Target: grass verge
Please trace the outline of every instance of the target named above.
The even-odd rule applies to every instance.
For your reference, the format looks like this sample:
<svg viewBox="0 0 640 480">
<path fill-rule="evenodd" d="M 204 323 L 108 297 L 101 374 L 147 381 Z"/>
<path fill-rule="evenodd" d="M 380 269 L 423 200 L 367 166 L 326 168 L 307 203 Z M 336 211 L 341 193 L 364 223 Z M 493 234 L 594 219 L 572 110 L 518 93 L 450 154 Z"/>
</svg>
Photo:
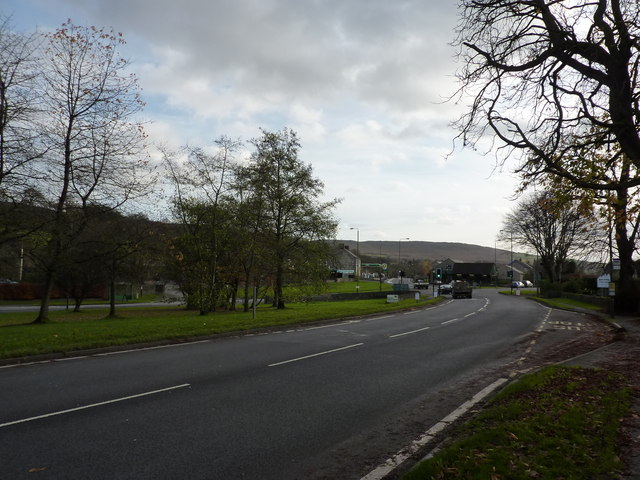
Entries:
<svg viewBox="0 0 640 480">
<path fill-rule="evenodd" d="M 590 310 L 597 311 L 597 312 L 604 311 L 604 308 L 588 303 L 580 301 L 567 298 L 549 298 L 539 297 L 533 296 L 535 297 L 529 297 L 550 307 L 564 309 L 569 309 L 578 308 Z"/>
<path fill-rule="evenodd" d="M 511 385 L 493 399 L 483 411 L 461 427 L 453 436 L 457 439 L 403 477 L 403 480 L 451 479 L 480 480 L 560 479 L 571 480 L 617 478 L 623 465 L 617 453 L 620 431 L 620 419 L 629 413 L 631 390 L 623 376 L 603 370 L 553 366 L 530 375 Z"/>
<path fill-rule="evenodd" d="M 251 330 L 366 315 L 428 305 L 441 300 L 437 298 L 418 301 L 408 300 L 388 305 L 384 299 L 344 301 L 340 302 L 315 302 L 291 304 L 284 311 L 266 307 L 260 307 L 254 320 L 251 312 L 220 312 L 200 317 L 196 312 L 170 307 L 144 308 L 140 307 L 134 308 L 118 307 L 118 318 L 107 318 L 107 309 L 86 310 L 76 313 L 64 311 L 51 311 L 49 323 L 34 325 L 29 324 L 37 314 L 31 313 L 0 313 L 0 358 L 12 358 L 51 353 L 66 353 L 78 350 L 171 340 L 177 341 L 218 334 Z"/>
</svg>

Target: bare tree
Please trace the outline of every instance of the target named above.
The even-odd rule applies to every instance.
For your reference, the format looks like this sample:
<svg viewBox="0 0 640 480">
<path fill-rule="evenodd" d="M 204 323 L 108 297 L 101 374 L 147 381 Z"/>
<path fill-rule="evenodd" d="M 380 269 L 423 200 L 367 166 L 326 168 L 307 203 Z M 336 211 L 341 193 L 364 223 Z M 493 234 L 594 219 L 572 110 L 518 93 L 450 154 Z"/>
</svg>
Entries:
<svg viewBox="0 0 640 480">
<path fill-rule="evenodd" d="M 37 94 L 35 89 L 36 67 L 36 37 L 32 35 L 24 35 L 13 31 L 8 18 L 0 16 L 0 192 L 6 195 L 19 183 L 20 173 L 24 177 L 26 164 L 37 155 L 33 146 L 33 138 L 36 132 L 32 125 L 35 115 Z"/>
<path fill-rule="evenodd" d="M 544 171 L 580 180 L 563 167 L 566 154 L 588 147 L 599 147 L 615 140 L 636 168 L 640 168 L 640 91 L 639 87 L 640 37 L 640 4 L 634 0 L 597 0 L 585 2 L 535 0 L 463 0 L 457 43 L 461 48 L 463 67 L 459 74 L 463 92 L 474 97 L 470 112 L 460 119 L 461 137 L 465 143 L 474 145 L 488 130 L 502 142 L 503 159 L 516 150 L 525 151 L 527 158 L 522 170 L 529 174 Z M 629 178 L 625 186 L 640 185 L 640 178 Z"/>
<path fill-rule="evenodd" d="M 457 40 L 463 65 L 459 73 L 462 95 L 469 94 L 473 100 L 468 113 L 459 119 L 460 138 L 465 145 L 479 146 L 479 142 L 487 133 L 500 142 L 497 151 L 499 162 L 517 153 L 522 160 L 517 170 L 522 179 L 521 192 L 534 183 L 564 185 L 589 193 L 587 197 L 610 203 L 609 207 L 617 212 L 612 216 L 622 265 L 619 293 L 633 303 L 634 289 L 632 284 L 634 235 L 626 234 L 631 189 L 640 185 L 640 84 L 640 4 L 634 0 L 595 0 L 587 2 L 536 0 L 463 0 Z"/>
<path fill-rule="evenodd" d="M 118 48 L 124 41 L 121 35 L 110 30 L 76 26 L 69 21 L 56 31 L 46 36 L 46 45 L 41 66 L 42 117 L 40 125 L 47 147 L 47 154 L 38 165 L 37 178 L 45 194 L 52 202 L 52 219 L 45 266 L 46 284 L 37 322 L 47 321 L 50 292 L 53 286 L 55 271 L 63 260 L 65 252 L 72 248 L 74 239 L 86 226 L 86 216 L 93 204 L 115 209 L 144 192 L 148 186 L 146 174 L 147 158 L 144 149 L 145 138 L 142 125 L 135 116 L 143 107 L 135 77 L 127 72 L 127 61 L 118 55 Z M 70 222 L 70 212 L 76 212 Z"/>
<path fill-rule="evenodd" d="M 22 208 L 23 200 L 27 197 L 32 201 L 38 197 L 28 183 L 30 163 L 42 154 L 37 141 L 38 133 L 33 124 L 37 111 L 37 102 L 38 96 L 36 87 L 37 55 L 37 36 L 17 33 L 13 31 L 9 18 L 0 16 L 0 242 L 9 241 L 23 235 L 29 229 L 25 222 L 26 217 Z"/>
<path fill-rule="evenodd" d="M 547 279 L 553 283 L 560 281 L 564 264 L 571 257 L 579 259 L 591 252 L 594 241 L 598 236 L 599 232 L 596 228 L 596 222 L 590 211 L 581 208 L 577 202 L 567 201 L 549 192 L 534 193 L 521 201 L 503 220 L 503 228 L 499 236 L 499 240 L 512 241 L 517 245 L 528 248 L 533 248 L 539 256 L 539 261 Z"/>
</svg>

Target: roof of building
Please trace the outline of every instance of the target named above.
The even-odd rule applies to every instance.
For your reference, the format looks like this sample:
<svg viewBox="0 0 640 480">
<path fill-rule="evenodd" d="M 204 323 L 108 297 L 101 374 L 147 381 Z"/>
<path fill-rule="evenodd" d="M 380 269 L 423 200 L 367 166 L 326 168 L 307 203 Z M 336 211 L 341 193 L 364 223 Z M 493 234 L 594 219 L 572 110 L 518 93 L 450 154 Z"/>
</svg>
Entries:
<svg viewBox="0 0 640 480">
<path fill-rule="evenodd" d="M 481 275 L 485 275 L 489 276 L 493 274 L 494 268 L 495 263 L 484 263 L 478 262 L 476 263 L 454 263 L 452 270 L 452 274 Z"/>
</svg>

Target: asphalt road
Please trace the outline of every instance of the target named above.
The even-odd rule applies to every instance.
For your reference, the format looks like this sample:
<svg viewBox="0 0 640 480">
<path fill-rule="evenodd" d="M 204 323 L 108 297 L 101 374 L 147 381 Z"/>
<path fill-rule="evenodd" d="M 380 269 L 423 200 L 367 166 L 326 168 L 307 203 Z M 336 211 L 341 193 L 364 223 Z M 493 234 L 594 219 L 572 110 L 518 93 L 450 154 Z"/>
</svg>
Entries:
<svg viewBox="0 0 640 480">
<path fill-rule="evenodd" d="M 548 315 L 549 310 L 533 302 L 499 295 L 492 291 L 476 290 L 474 299 L 449 301 L 434 308 L 260 335 L 238 337 L 44 363 L 0 368 L 0 478 L 93 479 L 240 479 L 359 478 L 493 380 L 496 372 L 515 360 L 523 343 Z"/>
</svg>

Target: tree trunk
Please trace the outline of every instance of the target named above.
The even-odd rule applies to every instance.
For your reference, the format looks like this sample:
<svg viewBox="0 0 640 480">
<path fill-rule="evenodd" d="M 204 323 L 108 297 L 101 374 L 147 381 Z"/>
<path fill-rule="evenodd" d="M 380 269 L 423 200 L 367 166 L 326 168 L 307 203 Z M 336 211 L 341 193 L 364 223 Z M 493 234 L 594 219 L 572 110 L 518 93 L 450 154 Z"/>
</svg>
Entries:
<svg viewBox="0 0 640 480">
<path fill-rule="evenodd" d="M 243 312 L 248 312 L 249 310 L 249 277 L 245 275 L 244 285 L 243 306 Z"/>
<path fill-rule="evenodd" d="M 110 302 L 109 317 L 114 317 L 116 316 L 115 293 L 115 280 L 113 276 L 113 274 L 110 280 Z"/>
<path fill-rule="evenodd" d="M 619 276 L 615 299 L 616 311 L 620 313 L 636 313 L 638 310 L 639 294 L 638 289 L 633 279 L 634 269 L 633 259 L 635 240 L 635 234 L 630 238 L 627 229 L 627 223 L 628 219 L 627 215 L 628 193 L 627 189 L 617 190 L 617 197 L 614 206 L 615 211 L 614 218 L 615 239 L 620 262 L 620 267 Z"/>
<path fill-rule="evenodd" d="M 556 283 L 557 279 L 557 276 L 555 272 L 555 262 L 547 256 L 540 256 L 540 264 L 550 283 Z"/>
<path fill-rule="evenodd" d="M 278 309 L 284 309 L 285 307 L 283 296 L 283 280 L 284 272 L 283 263 L 284 262 L 280 261 L 277 267 L 276 278 L 276 284 L 274 290 L 274 306 Z"/>
<path fill-rule="evenodd" d="M 50 299 L 53 288 L 54 280 L 54 272 L 49 270 L 46 274 L 44 289 L 40 305 L 39 313 L 35 320 L 31 323 L 35 324 L 39 324 L 46 323 L 49 319 L 49 311 Z"/>
<path fill-rule="evenodd" d="M 231 293 L 230 303 L 229 307 L 230 311 L 236 311 L 236 307 L 238 288 L 238 281 L 234 280 L 231 285 L 231 290 L 230 295 Z"/>
</svg>

